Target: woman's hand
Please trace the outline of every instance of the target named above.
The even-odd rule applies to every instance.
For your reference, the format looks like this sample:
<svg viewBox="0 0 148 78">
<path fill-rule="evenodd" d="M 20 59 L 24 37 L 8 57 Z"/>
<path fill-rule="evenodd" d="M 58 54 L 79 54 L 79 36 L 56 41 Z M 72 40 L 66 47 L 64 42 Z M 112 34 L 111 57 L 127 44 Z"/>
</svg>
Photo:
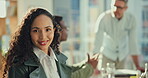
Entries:
<svg viewBox="0 0 148 78">
<path fill-rule="evenodd" d="M 139 71 L 143 72 L 145 71 L 145 69 L 139 66 L 138 68 L 137 66 L 137 70 L 141 70 Z"/>
<path fill-rule="evenodd" d="M 98 59 L 99 55 L 100 54 L 94 55 L 90 58 L 90 55 L 88 53 L 87 56 L 88 54 L 88 59 L 87 63 L 91 64 L 94 69 L 96 69 L 98 63 Z"/>
</svg>

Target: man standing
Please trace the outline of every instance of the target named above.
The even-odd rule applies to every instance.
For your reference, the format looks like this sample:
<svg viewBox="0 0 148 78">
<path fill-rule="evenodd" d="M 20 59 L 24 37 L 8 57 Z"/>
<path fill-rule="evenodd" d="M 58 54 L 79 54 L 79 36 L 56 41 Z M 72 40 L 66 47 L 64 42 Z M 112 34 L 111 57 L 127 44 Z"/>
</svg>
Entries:
<svg viewBox="0 0 148 78">
<path fill-rule="evenodd" d="M 106 67 L 106 63 L 115 63 L 115 67 L 118 69 L 119 68 L 124 68 L 125 59 L 126 59 L 129 54 L 131 55 L 134 63 L 137 69 L 142 70 L 143 70 L 139 65 L 138 56 L 140 53 L 137 48 L 136 31 L 136 22 L 134 17 L 130 14 L 124 12 L 126 11 L 128 7 L 127 4 L 128 0 L 115 0 L 115 2 L 113 6 L 117 9 L 113 10 L 115 11 L 111 10 L 106 12 L 100 15 L 101 16 L 97 19 L 100 21 L 97 21 L 99 28 L 98 26 L 98 31 L 97 31 L 95 40 L 94 53 L 96 53 L 101 52 L 103 55 L 102 63 L 102 67 Z"/>
</svg>

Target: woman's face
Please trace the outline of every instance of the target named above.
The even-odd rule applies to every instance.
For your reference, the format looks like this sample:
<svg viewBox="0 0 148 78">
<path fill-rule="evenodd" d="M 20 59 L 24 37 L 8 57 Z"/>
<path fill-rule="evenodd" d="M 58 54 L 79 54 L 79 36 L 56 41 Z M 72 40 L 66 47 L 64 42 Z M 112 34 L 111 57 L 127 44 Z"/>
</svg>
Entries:
<svg viewBox="0 0 148 78">
<path fill-rule="evenodd" d="M 48 48 L 50 45 L 53 39 L 54 35 L 54 29 L 52 21 L 48 16 L 44 15 L 40 15 L 36 17 L 31 27 L 31 32 L 30 33 L 33 44 L 37 47 L 42 50 L 46 53 L 48 53 Z"/>
</svg>

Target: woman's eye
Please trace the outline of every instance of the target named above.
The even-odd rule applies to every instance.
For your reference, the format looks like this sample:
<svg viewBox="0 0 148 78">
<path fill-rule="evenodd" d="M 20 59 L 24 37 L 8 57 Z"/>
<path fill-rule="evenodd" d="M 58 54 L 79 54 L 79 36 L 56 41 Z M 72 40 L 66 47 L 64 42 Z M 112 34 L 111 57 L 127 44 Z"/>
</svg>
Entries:
<svg viewBox="0 0 148 78">
<path fill-rule="evenodd" d="M 33 32 L 38 32 L 38 30 L 33 30 Z"/>
</svg>

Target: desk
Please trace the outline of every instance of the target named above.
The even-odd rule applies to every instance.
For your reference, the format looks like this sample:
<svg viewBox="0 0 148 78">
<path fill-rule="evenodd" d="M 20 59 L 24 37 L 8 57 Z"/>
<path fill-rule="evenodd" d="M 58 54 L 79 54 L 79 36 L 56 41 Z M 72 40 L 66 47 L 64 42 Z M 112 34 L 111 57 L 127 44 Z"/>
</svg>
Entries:
<svg viewBox="0 0 148 78">
<path fill-rule="evenodd" d="M 135 75 L 137 74 L 133 75 L 115 75 L 115 78 L 137 78 L 139 77 Z"/>
<path fill-rule="evenodd" d="M 139 77 L 135 75 L 141 74 L 139 72 L 141 71 L 127 69 L 119 69 L 114 72 L 115 76 L 115 78 L 137 78 Z M 91 78 L 102 78 L 101 75 L 101 74 L 98 75 L 90 77 Z"/>
<path fill-rule="evenodd" d="M 115 71 L 115 78 L 138 78 L 138 76 L 136 75 L 138 75 L 140 71 L 136 70 L 124 69 L 119 69 Z"/>
</svg>

